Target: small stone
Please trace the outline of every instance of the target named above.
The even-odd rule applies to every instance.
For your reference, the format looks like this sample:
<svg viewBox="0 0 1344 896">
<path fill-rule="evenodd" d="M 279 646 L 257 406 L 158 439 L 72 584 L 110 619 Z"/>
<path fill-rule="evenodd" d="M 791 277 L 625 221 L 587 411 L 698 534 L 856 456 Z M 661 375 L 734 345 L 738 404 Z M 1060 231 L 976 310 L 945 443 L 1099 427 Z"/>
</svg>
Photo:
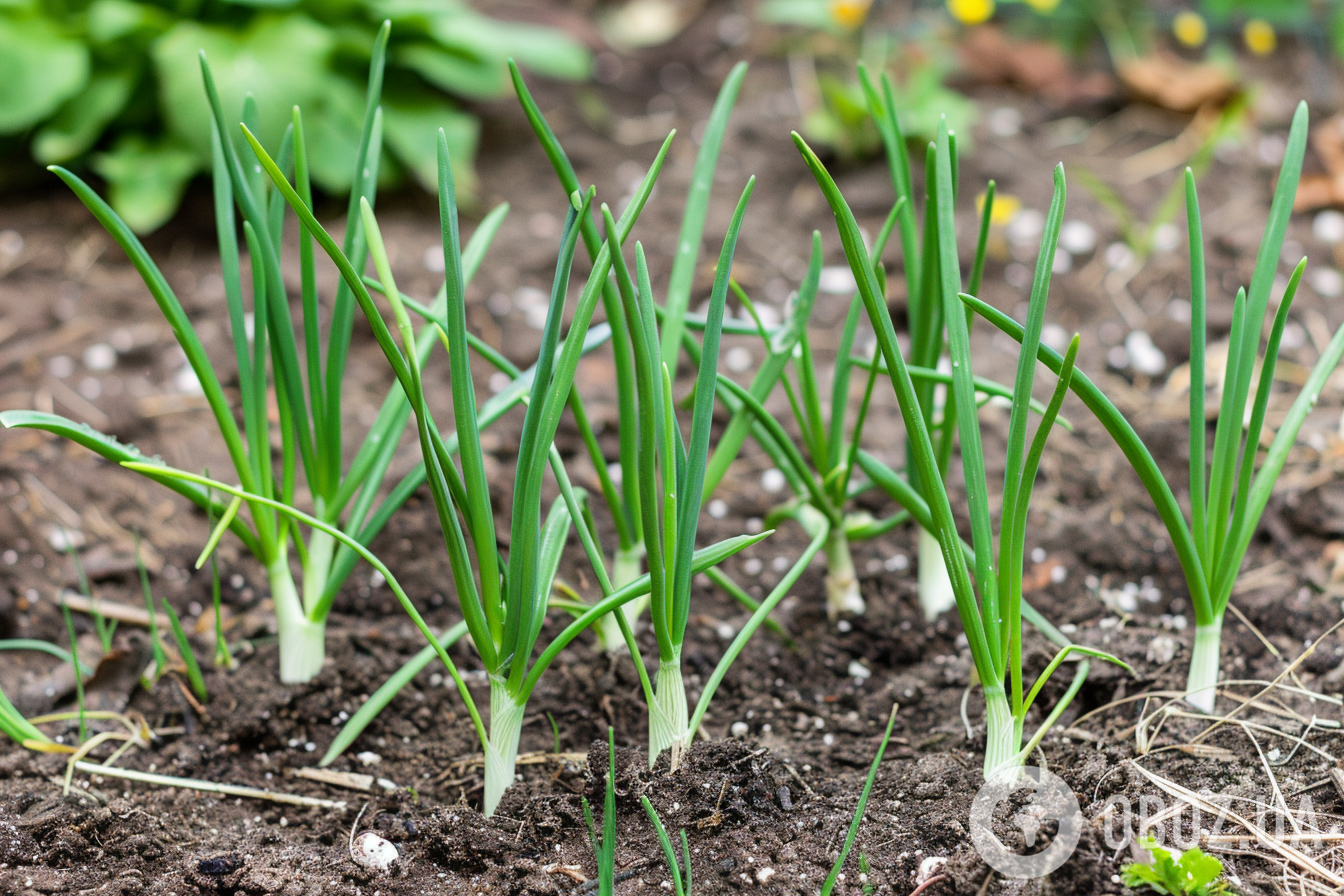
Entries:
<svg viewBox="0 0 1344 896">
<path fill-rule="evenodd" d="M 761 476 L 761 487 L 766 491 L 770 493 L 776 493 L 783 489 L 786 485 L 787 481 L 782 471 L 776 468 L 771 468 L 764 471 Z"/>
<path fill-rule="evenodd" d="M 1320 267 L 1312 270 L 1308 277 L 1309 282 L 1313 290 L 1319 295 L 1326 298 L 1338 297 L 1344 290 L 1344 276 L 1338 270 L 1328 267 Z"/>
<path fill-rule="evenodd" d="M 226 854 L 202 859 L 198 862 L 197 871 L 203 875 L 217 876 L 229 874 L 241 867 L 244 863 L 242 858 L 235 854 Z"/>
<path fill-rule="evenodd" d="M 423 265 L 426 271 L 433 273 L 441 273 L 445 271 L 445 264 L 443 251 L 441 246 L 431 246 L 425 250 L 423 257 Z"/>
<path fill-rule="evenodd" d="M 1152 249 L 1161 252 L 1169 252 L 1175 250 L 1180 242 L 1180 229 L 1171 223 L 1165 223 L 1155 229 L 1152 239 Z"/>
<path fill-rule="evenodd" d="M 739 738 L 746 737 L 749 732 L 749 727 L 745 722 L 737 721 L 732 724 L 730 728 L 730 733 L 732 737 Z"/>
<path fill-rule="evenodd" d="M 857 284 L 850 268 L 846 266 L 828 266 L 821 269 L 819 283 L 819 290 L 824 293 L 831 294 L 849 294 L 855 292 L 857 288 Z"/>
<path fill-rule="evenodd" d="M 921 863 L 917 872 L 915 880 L 916 886 L 922 885 L 932 878 L 938 875 L 945 869 L 947 862 L 945 857 L 930 856 L 925 858 Z"/>
<path fill-rule="evenodd" d="M 1145 330 L 1134 330 L 1127 335 L 1124 346 L 1128 365 L 1137 373 L 1149 376 L 1155 376 L 1163 372 L 1166 366 L 1165 354 L 1154 344 L 1150 335 Z"/>
<path fill-rule="evenodd" d="M 1074 255 L 1090 253 L 1096 248 L 1097 240 L 1095 229 L 1085 221 L 1077 220 L 1071 220 L 1064 223 L 1059 234 L 1059 246 Z"/>
<path fill-rule="evenodd" d="M 756 879 L 759 884 L 765 884 L 777 873 L 771 868 L 766 867 L 758 870 L 756 874 Z"/>
<path fill-rule="evenodd" d="M 1146 657 L 1147 661 L 1159 665 L 1166 664 L 1174 658 L 1177 650 L 1177 641 L 1169 635 L 1159 635 L 1153 639 L 1149 646 Z"/>
<path fill-rule="evenodd" d="M 1105 261 L 1112 270 L 1126 268 L 1135 260 L 1135 256 L 1131 248 L 1123 242 L 1114 242 L 1107 246 L 1105 253 Z"/>
<path fill-rule="evenodd" d="M 1023 121 L 1021 112 L 1013 106 L 1003 106 L 991 110 L 985 117 L 985 123 L 990 133 L 997 137 L 1005 138 L 1015 136 L 1021 131 Z"/>
<path fill-rule="evenodd" d="M 787 786 L 781 786 L 777 792 L 777 798 L 782 809 L 786 811 L 792 811 L 793 807 L 793 803 L 791 797 L 791 792 Z"/>
<path fill-rule="evenodd" d="M 82 359 L 85 367 L 91 371 L 100 372 L 112 369 L 116 365 L 117 355 L 115 349 L 109 344 L 100 342 L 92 345 L 85 349 Z"/>
<path fill-rule="evenodd" d="M 751 368 L 753 361 L 751 350 L 743 346 L 734 346 L 727 351 L 724 356 L 724 365 L 732 373 L 743 373 Z"/>
<path fill-rule="evenodd" d="M 386 873 L 399 856 L 396 846 L 373 831 L 365 831 L 356 838 L 351 849 L 351 856 L 357 865 L 367 870 Z"/>
<path fill-rule="evenodd" d="M 865 680 L 872 676 L 872 671 L 865 666 L 860 660 L 854 660 L 848 665 L 847 672 L 847 676 L 861 680 Z"/>
<path fill-rule="evenodd" d="M 724 519 L 728 514 L 729 508 L 726 502 L 721 499 L 712 499 L 707 506 L 707 511 L 710 517 L 716 519 Z"/>
<path fill-rule="evenodd" d="M 1330 244 L 1337 244 L 1344 241 L 1344 214 L 1337 210 L 1327 209 L 1317 214 L 1313 221 L 1312 229 L 1313 235 L 1319 241 Z"/>
</svg>

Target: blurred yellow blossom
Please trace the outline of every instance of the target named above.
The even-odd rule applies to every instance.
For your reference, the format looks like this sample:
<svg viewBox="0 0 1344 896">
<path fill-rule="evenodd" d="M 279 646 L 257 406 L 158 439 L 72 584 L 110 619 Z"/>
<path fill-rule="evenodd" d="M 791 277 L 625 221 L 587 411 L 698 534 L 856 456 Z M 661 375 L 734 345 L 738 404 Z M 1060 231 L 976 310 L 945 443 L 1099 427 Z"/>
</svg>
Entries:
<svg viewBox="0 0 1344 896">
<path fill-rule="evenodd" d="M 857 28 L 863 24 L 870 8 L 872 0 L 831 0 L 830 11 L 832 19 L 839 25 L 846 28 Z"/>
<path fill-rule="evenodd" d="M 1258 55 L 1267 55 L 1275 50 L 1277 42 L 1275 31 L 1269 23 L 1261 19 L 1251 19 L 1244 25 L 1243 36 L 1246 46 L 1254 53 Z"/>
<path fill-rule="evenodd" d="M 1203 45 L 1207 38 L 1207 26 L 1204 19 L 1196 12 L 1185 10 L 1175 16 L 1172 27 L 1173 34 L 1181 44 L 1193 48 Z"/>
<path fill-rule="evenodd" d="M 1024 1 L 1040 14 L 1051 14 L 1058 6 L 1061 0 L 1026 0 Z"/>
<path fill-rule="evenodd" d="M 991 214 L 991 225 L 996 226 L 1006 225 L 1015 217 L 1022 207 L 1020 199 L 1012 194 L 1002 193 L 996 193 Z M 976 205 L 977 213 L 982 214 L 987 195 L 983 192 L 976 197 Z"/>
<path fill-rule="evenodd" d="M 947 9 L 954 18 L 964 24 L 971 25 L 983 23 L 993 15 L 995 6 L 994 0 L 947 0 Z"/>
</svg>

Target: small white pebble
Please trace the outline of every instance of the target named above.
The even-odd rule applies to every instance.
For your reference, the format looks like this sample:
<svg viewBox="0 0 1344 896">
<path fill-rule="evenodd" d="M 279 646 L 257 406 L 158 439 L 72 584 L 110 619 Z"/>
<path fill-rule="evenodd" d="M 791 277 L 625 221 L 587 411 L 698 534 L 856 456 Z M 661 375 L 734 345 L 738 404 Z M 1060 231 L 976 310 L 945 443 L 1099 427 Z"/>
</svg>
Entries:
<svg viewBox="0 0 1344 896">
<path fill-rule="evenodd" d="M 1131 248 L 1123 242 L 1115 242 L 1108 245 L 1105 252 L 1105 260 L 1108 266 L 1113 270 L 1127 267 L 1135 260 L 1135 256 Z"/>
<path fill-rule="evenodd" d="M 776 468 L 771 468 L 764 471 L 761 476 L 761 487 L 766 491 L 770 493 L 777 493 L 785 487 L 787 482 L 786 478 L 782 471 Z"/>
<path fill-rule="evenodd" d="M 1031 559 L 1033 563 L 1041 563 L 1046 559 L 1047 555 L 1046 551 L 1041 547 L 1036 547 L 1031 552 Z"/>
<path fill-rule="evenodd" d="M 1085 221 L 1075 219 L 1064 223 L 1059 234 L 1059 246 L 1074 255 L 1090 253 L 1096 248 L 1097 240 L 1095 229 Z"/>
<path fill-rule="evenodd" d="M 397 859 L 399 854 L 395 845 L 372 831 L 366 831 L 357 836 L 350 851 L 353 861 L 361 867 L 369 871 L 386 872 Z"/>
<path fill-rule="evenodd" d="M 1308 277 L 1309 282 L 1313 290 L 1323 297 L 1330 298 L 1338 297 L 1344 290 L 1344 276 L 1338 270 L 1328 267 L 1320 267 L 1312 270 Z"/>
<path fill-rule="evenodd" d="M 820 292 L 831 294 L 849 294 L 854 292 L 857 288 L 855 279 L 849 267 L 845 266 L 830 266 L 821 268 L 819 286 Z"/>
<path fill-rule="evenodd" d="M 1169 222 L 1161 225 L 1154 231 L 1152 239 L 1152 248 L 1160 252 L 1169 252 L 1175 250 L 1179 244 L 1181 236 L 1180 229 L 1173 224 Z"/>
<path fill-rule="evenodd" d="M 743 571 L 750 576 L 759 576 L 763 569 L 763 563 L 759 558 L 749 557 L 743 563 Z"/>
<path fill-rule="evenodd" d="M 730 372 L 741 373 L 750 369 L 753 362 L 752 352 L 744 346 L 734 346 L 727 351 L 724 356 L 724 365 Z"/>
<path fill-rule="evenodd" d="M 1313 221 L 1312 229 L 1313 235 L 1319 241 L 1330 244 L 1336 244 L 1344 241 L 1344 213 L 1333 209 L 1327 209 L 1317 214 Z"/>
<path fill-rule="evenodd" d="M 1155 346 L 1150 335 L 1145 330 L 1133 330 L 1126 336 L 1124 347 L 1128 366 L 1138 373 L 1150 376 L 1155 376 L 1163 372 L 1166 366 L 1165 354 Z"/>
<path fill-rule="evenodd" d="M 772 868 L 764 867 L 758 870 L 756 874 L 756 879 L 759 884 L 766 884 L 776 873 Z"/>
<path fill-rule="evenodd" d="M 431 246 L 425 250 L 423 257 L 423 264 L 425 269 L 432 273 L 441 273 L 445 271 L 445 261 L 442 246 Z"/>
<path fill-rule="evenodd" d="M 992 135 L 1003 138 L 1015 136 L 1021 131 L 1023 121 L 1021 112 L 1014 106 L 1003 106 L 991 110 L 984 118 L 986 126 Z"/>
<path fill-rule="evenodd" d="M 92 345 L 85 349 L 82 359 L 85 367 L 92 371 L 101 372 L 112 369 L 116 363 L 116 352 L 110 344 L 100 342 Z"/>
<path fill-rule="evenodd" d="M 745 737 L 749 732 L 749 727 L 746 722 L 738 721 L 732 724 L 730 728 L 730 733 L 732 737 L 739 738 Z"/>
<path fill-rule="evenodd" d="M 729 508 L 726 502 L 721 499 L 712 499 L 707 506 L 707 511 L 710 517 L 716 519 L 724 519 L 728 514 Z"/>
<path fill-rule="evenodd" d="M 930 879 L 941 873 L 946 866 L 948 860 L 944 857 L 931 856 L 922 860 L 918 869 L 915 880 L 917 886 L 925 883 Z"/>
<path fill-rule="evenodd" d="M 906 570 L 909 566 L 909 557 L 903 553 L 898 553 L 886 559 L 883 564 L 886 570 L 893 572 Z"/>
<path fill-rule="evenodd" d="M 1057 248 L 1052 263 L 1052 273 L 1057 275 L 1066 273 L 1071 270 L 1073 261 L 1072 255 L 1062 248 Z"/>
<path fill-rule="evenodd" d="M 1030 208 L 1022 208 L 1013 217 L 1007 225 L 1007 237 L 1012 244 L 1019 246 L 1030 245 L 1038 239 L 1044 227 L 1045 217 L 1043 213 L 1036 209 Z"/>
<path fill-rule="evenodd" d="M 847 669 L 847 676 L 861 680 L 865 680 L 872 676 L 872 671 L 865 666 L 860 660 L 853 660 L 849 665 Z"/>
<path fill-rule="evenodd" d="M 75 365 L 74 361 L 69 356 L 63 355 L 56 355 L 49 359 L 47 366 L 48 372 L 50 375 L 58 379 L 63 379 L 68 377 L 73 373 Z"/>
</svg>

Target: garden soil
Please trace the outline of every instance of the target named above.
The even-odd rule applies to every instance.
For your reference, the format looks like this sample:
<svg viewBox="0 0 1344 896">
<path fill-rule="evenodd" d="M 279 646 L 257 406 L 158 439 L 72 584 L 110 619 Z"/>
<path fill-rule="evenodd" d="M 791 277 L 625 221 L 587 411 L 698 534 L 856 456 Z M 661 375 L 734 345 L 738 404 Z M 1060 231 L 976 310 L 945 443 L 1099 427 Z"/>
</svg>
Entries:
<svg viewBox="0 0 1344 896">
<path fill-rule="evenodd" d="M 1280 691 L 1236 717 L 1264 728 L 1173 717 L 1157 732 L 1135 724 L 1164 699 L 1139 696 L 1180 690 L 1189 655 L 1193 616 L 1173 549 L 1139 481 L 1101 427 L 1071 398 L 1064 411 L 1075 427 L 1051 436 L 1029 520 L 1028 599 L 1079 641 L 1116 653 L 1134 674 L 1099 662 L 1036 758 L 1075 790 L 1087 821 L 1075 853 L 1044 880 L 1015 881 L 996 876 L 974 851 L 968 831 L 970 802 L 982 782 L 982 703 L 954 613 L 926 623 L 915 601 L 914 534 L 905 527 L 854 547 L 867 616 L 830 623 L 824 614 L 821 564 L 810 568 L 775 615 L 787 636 L 761 631 L 719 688 L 698 741 L 675 772 L 646 766 L 644 705 L 629 657 L 605 656 L 586 635 L 548 671 L 527 708 L 517 782 L 496 815 L 481 815 L 482 767 L 468 717 L 447 675 L 431 666 L 410 685 L 331 769 L 375 779 L 367 790 L 343 788 L 295 773 L 314 767 L 343 722 L 408 657 L 424 646 L 385 584 L 360 567 L 339 595 L 329 626 L 328 663 L 301 687 L 277 685 L 275 647 L 263 572 L 228 539 L 220 546 L 225 627 L 240 664 L 234 671 L 205 664 L 209 699 L 203 706 L 189 696 L 175 673 L 149 693 L 136 684 L 147 655 L 144 631 L 124 622 L 88 690 L 89 707 L 125 712 L 159 733 L 118 759 L 127 768 L 340 801 L 337 807 L 304 807 L 77 774 L 63 792 L 66 756 L 0 747 L 0 892 L 35 894 L 579 894 L 597 891 L 580 798 L 600 808 L 609 726 L 617 751 L 617 894 L 667 893 L 669 875 L 638 796 L 648 796 L 669 830 L 686 830 L 697 896 L 741 892 L 815 895 L 838 852 L 893 705 L 895 732 L 836 893 L 911 894 L 932 859 L 947 860 L 921 893 L 1117 893 L 1136 819 L 1117 819 L 1107 799 L 1157 806 L 1164 795 L 1133 764 L 1191 790 L 1270 803 L 1272 769 L 1280 792 L 1297 808 L 1298 791 L 1325 778 L 1343 742 L 1338 705 Z M 744 22 L 736 6 L 710 4 L 672 44 L 622 55 L 603 53 L 596 86 L 536 84 L 540 104 L 597 197 L 618 209 L 671 126 L 679 129 L 663 178 L 635 232 L 663 283 L 703 121 L 719 84 L 736 59 L 757 59 L 747 77 L 717 175 L 694 304 L 709 288 L 714 255 L 734 202 L 748 176 L 758 177 L 733 272 L 761 304 L 780 307 L 804 269 L 811 230 L 820 230 L 828 265 L 843 265 L 831 216 L 789 138 L 799 116 L 786 65 L 771 53 L 777 38 Z M 1055 278 L 1048 319 L 1082 335 L 1081 365 L 1124 409 L 1165 470 L 1185 466 L 1180 365 L 1189 357 L 1184 232 L 1135 271 L 1124 268 L 1117 217 L 1085 189 L 1083 171 L 1113 185 L 1141 224 L 1152 219 L 1183 160 L 1140 178 L 1122 160 L 1176 138 L 1191 120 L 1113 97 L 1051 102 L 1003 87 L 969 89 L 981 116 L 961 176 L 966 225 L 972 196 L 989 177 L 1027 208 L 1046 209 L 1056 160 L 1071 176 L 1067 218 L 1087 222 L 1098 236 Z M 226 456 L 183 369 L 184 360 L 135 271 L 84 208 L 55 184 L 7 202 L 0 213 L 0 406 L 56 409 L 188 468 L 228 477 Z M 155 597 L 168 599 L 194 630 L 198 655 L 207 658 L 212 627 L 209 571 L 194 571 L 208 521 L 180 499 L 80 448 L 21 429 L 0 433 L 0 636 L 67 642 L 58 595 L 77 583 L 62 541 L 75 540 L 96 594 L 143 608 L 134 555 L 138 532 Z M 1337 695 L 1344 680 L 1335 540 L 1344 537 L 1344 389 L 1336 376 L 1309 420 L 1252 546 L 1223 636 L 1224 677 L 1272 681 L 1305 653 L 1290 679 L 1296 688 Z M 565 198 L 511 101 L 487 104 L 476 201 L 463 229 L 506 200 L 513 208 L 468 296 L 468 324 L 519 364 L 529 363 L 539 341 L 535 309 L 555 256 Z M 1295 93 L 1285 85 L 1307 83 L 1318 123 L 1341 93 L 1308 50 L 1287 51 L 1253 72 L 1266 84 L 1200 184 L 1208 238 L 1214 338 L 1224 338 L 1234 286 L 1248 282 Z M 146 240 L 223 371 L 231 370 L 222 290 L 207 193 L 195 188 L 176 222 Z M 431 503 L 417 494 L 373 545 L 437 629 L 457 620 L 439 529 Z M 432 200 L 408 191 L 379 204 L 397 279 L 409 294 L 429 298 L 440 283 L 428 260 L 439 241 Z M 767 459 L 749 447 L 700 526 L 702 544 L 759 526 L 783 495 L 768 491 Z M 1343 318 L 1323 277 L 1299 292 L 1271 422 Z M 697 582 L 683 661 L 694 698 L 746 613 L 705 582 Z M 55 659 L 33 652 L 5 652 L 0 684 L 29 715 L 72 706 L 71 676 Z M 366 327 L 357 325 L 348 377 L 347 426 L 351 432 L 368 424 L 392 379 Z M 726 565 L 749 592 L 763 596 L 798 554 L 806 540 L 791 524 Z M 872 161 L 830 160 L 862 223 L 874 233 L 892 202 L 883 168 Z M 577 379 L 609 456 L 616 452 L 611 363 L 600 351 L 584 361 Z M 1017 315 L 1027 292 L 1009 284 L 1035 256 L 996 232 L 984 296 Z M 1276 893 L 1286 884 L 1282 867 L 1263 845 L 1223 849 L 1242 893 Z M 496 506 L 506 502 L 519 419 L 508 418 L 485 437 Z M 391 840 L 401 853 L 389 875 L 362 870 L 349 856 L 357 812 L 360 825 Z M 899 415 L 889 394 L 875 401 L 864 444 L 893 464 L 901 461 Z M 1149 334 L 1166 361 L 1156 379 L 1113 371 L 1134 329 Z M 827 292 L 819 300 L 812 328 L 818 358 L 830 358 L 850 296 Z M 1294 216 L 1285 262 L 1308 254 L 1312 268 L 1333 267 L 1332 247 L 1313 237 L 1311 216 Z M 1011 381 L 1015 352 L 980 326 L 976 372 Z M 1007 412 L 992 404 L 982 412 L 992 476 L 999 468 Z M 594 484 L 576 432 L 564 423 L 557 441 L 581 484 Z M 760 345 L 733 338 L 724 345 L 734 376 L 760 361 Z M 1323 829 L 1344 798 L 1329 787 L 1307 791 Z M 537 4 L 522 12 L 571 26 L 586 37 L 578 13 Z M 453 649 L 479 700 L 485 696 L 479 664 L 464 646 Z M 1030 676 L 1049 661 L 1049 644 L 1032 633 L 1024 651 Z M 596 594 L 593 579 L 570 559 L 561 576 L 583 596 Z M 1044 690 L 1043 706 L 1060 697 L 1077 667 L 1068 664 Z M 431 400 L 447 411 L 446 370 L 433 364 Z M 75 614 L 82 652 L 98 653 L 88 617 Z M 904 286 L 890 275 L 892 312 L 903 322 Z M 409 439 L 395 461 L 404 472 L 415 462 Z M 876 516 L 892 506 L 874 495 L 862 499 Z M 1328 844 L 1312 854 L 1337 868 Z M 321 211 L 339 230 L 340 206 Z"/>
</svg>

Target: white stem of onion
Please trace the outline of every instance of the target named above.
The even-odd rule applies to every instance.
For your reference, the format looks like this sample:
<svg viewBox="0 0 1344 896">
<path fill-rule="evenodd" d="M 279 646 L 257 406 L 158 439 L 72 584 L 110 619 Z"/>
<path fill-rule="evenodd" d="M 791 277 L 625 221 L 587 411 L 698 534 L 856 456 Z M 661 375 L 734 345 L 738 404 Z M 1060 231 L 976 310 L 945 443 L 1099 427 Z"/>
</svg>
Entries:
<svg viewBox="0 0 1344 896">
<path fill-rule="evenodd" d="M 955 606 L 955 595 L 939 542 L 927 530 L 920 528 L 918 532 L 918 597 L 926 619 L 931 621 Z"/>
<path fill-rule="evenodd" d="M 984 774 L 986 778 L 1007 767 L 1020 764 L 1020 731 L 1013 717 L 1005 691 L 1001 686 L 985 689 L 987 738 L 984 765 Z"/>
<path fill-rule="evenodd" d="M 309 538 L 306 563 L 303 570 L 303 609 L 310 613 L 319 601 L 327 583 L 336 544 L 336 539 L 328 533 L 315 529 Z"/>
<path fill-rule="evenodd" d="M 1214 711 L 1219 668 L 1222 618 L 1218 617 L 1212 624 L 1196 626 L 1185 701 L 1204 713 L 1210 714 Z"/>
<path fill-rule="evenodd" d="M 525 708 L 525 704 L 517 702 L 507 690 L 505 678 L 492 677 L 490 681 L 490 705 L 489 734 L 484 750 L 484 814 L 488 817 L 493 815 L 505 791 L 514 781 L 516 761 Z"/>
<path fill-rule="evenodd" d="M 842 615 L 864 615 L 866 605 L 860 591 L 849 542 L 842 526 L 835 526 L 831 531 L 824 546 L 827 568 L 825 580 L 828 616 L 832 621 Z"/>
<path fill-rule="evenodd" d="M 671 770 L 677 770 L 683 753 L 689 745 L 689 717 L 681 670 L 680 651 L 678 647 L 672 660 L 661 662 L 656 676 L 654 690 L 654 701 L 649 714 L 649 760 L 651 769 L 664 750 L 671 750 Z"/>
<path fill-rule="evenodd" d="M 611 582 L 613 590 L 618 590 L 643 575 L 642 562 L 645 552 L 642 544 L 627 550 L 617 550 L 614 559 Z M 629 650 L 614 614 L 609 614 L 601 618 L 598 624 L 598 637 L 602 646 L 612 655 L 628 654 Z M 648 603 L 646 596 L 630 601 L 615 612 L 623 612 L 632 632 L 638 632 L 638 621 Z"/>
<path fill-rule="evenodd" d="M 306 616 L 296 588 L 286 555 L 283 553 L 269 564 L 267 572 L 278 625 L 280 680 L 283 684 L 300 684 L 308 682 L 320 672 L 325 656 L 325 621 L 313 622 Z"/>
</svg>

